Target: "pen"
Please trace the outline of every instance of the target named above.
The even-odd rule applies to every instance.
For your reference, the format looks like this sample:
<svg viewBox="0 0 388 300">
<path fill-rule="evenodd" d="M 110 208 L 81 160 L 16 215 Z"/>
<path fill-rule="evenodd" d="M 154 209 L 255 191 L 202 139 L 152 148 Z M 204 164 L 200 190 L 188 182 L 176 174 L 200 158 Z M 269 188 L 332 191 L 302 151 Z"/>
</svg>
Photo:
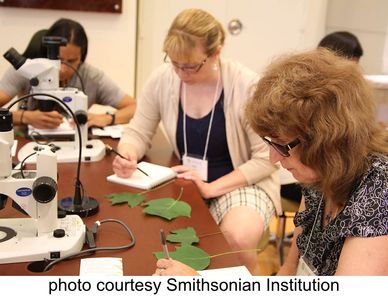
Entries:
<svg viewBox="0 0 388 300">
<path fill-rule="evenodd" d="M 169 251 L 168 251 L 165 235 L 163 229 L 160 229 L 160 236 L 163 249 L 164 255 L 164 256 L 166 259 L 170 259 Z"/>
<path fill-rule="evenodd" d="M 120 157 L 128 161 L 130 161 L 127 158 L 122 155 L 112 147 L 110 145 L 106 144 L 105 143 L 106 148 L 114 153 Z M 138 167 L 137 166 L 137 170 L 138 170 L 144 174 L 145 175 L 149 177 L 149 175 L 144 171 Z"/>
</svg>

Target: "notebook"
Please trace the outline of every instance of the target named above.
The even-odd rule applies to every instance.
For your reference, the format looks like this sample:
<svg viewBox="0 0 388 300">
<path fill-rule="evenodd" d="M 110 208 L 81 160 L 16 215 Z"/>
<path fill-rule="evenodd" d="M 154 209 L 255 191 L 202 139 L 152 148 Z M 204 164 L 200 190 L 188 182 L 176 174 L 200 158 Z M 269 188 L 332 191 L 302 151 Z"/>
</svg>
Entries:
<svg viewBox="0 0 388 300">
<path fill-rule="evenodd" d="M 52 129 L 37 129 L 30 125 L 28 125 L 28 134 L 29 136 L 34 135 L 34 133 L 48 137 L 69 136 L 67 137 L 74 136 L 75 130 L 74 126 L 71 125 L 68 119 L 64 118 L 64 122 L 59 125 L 59 127 Z"/>
<path fill-rule="evenodd" d="M 176 177 L 176 173 L 171 168 L 159 165 L 146 162 L 138 162 L 138 167 L 150 176 L 147 176 L 138 170 L 136 170 L 130 178 L 123 178 L 119 177 L 115 174 L 108 176 L 107 180 L 111 182 L 129 186 L 146 190 L 150 189 L 167 181 Z"/>
</svg>

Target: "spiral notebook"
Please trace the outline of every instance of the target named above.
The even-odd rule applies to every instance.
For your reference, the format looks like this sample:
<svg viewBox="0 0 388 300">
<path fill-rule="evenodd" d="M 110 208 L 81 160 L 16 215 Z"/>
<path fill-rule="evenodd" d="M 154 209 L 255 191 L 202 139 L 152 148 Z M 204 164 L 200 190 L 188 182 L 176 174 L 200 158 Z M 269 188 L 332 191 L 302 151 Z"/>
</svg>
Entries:
<svg viewBox="0 0 388 300">
<path fill-rule="evenodd" d="M 167 181 L 176 177 L 176 172 L 171 169 L 171 168 L 159 165 L 146 162 L 138 162 L 138 167 L 150 176 L 147 176 L 138 170 L 136 170 L 130 178 L 123 178 L 119 177 L 115 174 L 108 176 L 107 180 L 111 182 L 129 186 L 141 189 L 147 190 L 159 185 Z"/>
</svg>

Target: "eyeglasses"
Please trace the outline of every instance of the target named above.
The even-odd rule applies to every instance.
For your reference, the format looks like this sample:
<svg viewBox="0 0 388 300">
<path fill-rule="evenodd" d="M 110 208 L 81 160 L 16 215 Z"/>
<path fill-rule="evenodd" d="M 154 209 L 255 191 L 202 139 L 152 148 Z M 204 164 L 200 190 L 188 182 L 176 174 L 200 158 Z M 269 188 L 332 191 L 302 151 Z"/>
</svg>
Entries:
<svg viewBox="0 0 388 300">
<path fill-rule="evenodd" d="M 174 66 L 173 67 L 181 70 L 187 73 L 192 74 L 199 72 L 199 71 L 206 62 L 208 57 L 205 58 L 201 63 L 197 64 L 187 64 L 181 65 L 175 62 L 170 60 L 167 54 L 166 54 L 164 58 L 164 62 L 166 63 L 170 63 Z"/>
<path fill-rule="evenodd" d="M 284 157 L 288 157 L 290 156 L 289 151 L 293 148 L 300 144 L 300 140 L 298 139 L 296 139 L 288 144 L 284 145 L 283 145 L 273 142 L 267 138 L 266 137 L 262 137 L 262 138 L 268 145 L 273 147 L 280 155 Z"/>
</svg>

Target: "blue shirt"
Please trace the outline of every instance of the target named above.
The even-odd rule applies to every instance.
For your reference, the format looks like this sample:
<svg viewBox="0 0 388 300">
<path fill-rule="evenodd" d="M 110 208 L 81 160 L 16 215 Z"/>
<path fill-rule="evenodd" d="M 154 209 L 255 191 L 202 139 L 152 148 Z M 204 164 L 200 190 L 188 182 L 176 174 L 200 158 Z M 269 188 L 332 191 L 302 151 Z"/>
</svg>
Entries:
<svg viewBox="0 0 388 300">
<path fill-rule="evenodd" d="M 224 103 L 224 93 L 223 90 L 214 108 L 215 109 L 210 134 L 207 154 L 208 166 L 208 182 L 213 181 L 233 171 L 233 167 L 227 143 L 225 124 L 225 119 L 223 107 Z M 188 155 L 202 159 L 204 154 L 207 135 L 211 116 L 211 111 L 206 116 L 196 119 L 186 115 L 186 135 Z M 185 153 L 183 129 L 183 117 L 184 115 L 182 106 L 180 101 L 176 137 L 177 146 L 182 158 Z"/>
</svg>

